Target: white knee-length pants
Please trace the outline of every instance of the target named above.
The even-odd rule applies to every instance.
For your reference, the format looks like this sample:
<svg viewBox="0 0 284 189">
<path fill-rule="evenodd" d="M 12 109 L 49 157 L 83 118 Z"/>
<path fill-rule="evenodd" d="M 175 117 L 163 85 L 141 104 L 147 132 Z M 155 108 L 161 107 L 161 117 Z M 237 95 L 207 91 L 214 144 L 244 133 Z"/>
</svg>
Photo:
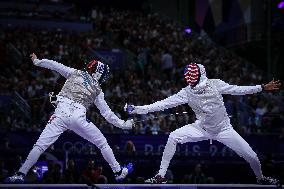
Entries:
<svg viewBox="0 0 284 189">
<path fill-rule="evenodd" d="M 261 165 L 258 158 L 256 153 L 252 149 L 249 145 L 232 127 L 229 120 L 225 120 L 217 126 L 221 128 L 219 132 L 215 134 L 211 134 L 205 130 L 201 128 L 200 122 L 198 121 L 192 124 L 186 125 L 170 133 L 167 143 L 164 150 L 161 164 L 159 173 L 157 174 L 164 176 L 171 160 L 175 152 L 177 143 L 197 142 L 199 141 L 211 139 L 216 140 L 222 143 L 233 150 L 240 156 L 244 158 L 250 165 L 254 172 L 257 178 L 261 178 L 262 176 Z"/>
<path fill-rule="evenodd" d="M 23 165 L 19 170 L 19 172 L 26 174 L 29 170 L 36 162 L 41 154 L 52 144 L 56 141 L 61 134 L 68 129 L 69 129 L 95 145 L 100 149 L 102 154 L 105 159 L 109 164 L 114 172 L 120 171 L 120 166 L 115 158 L 112 150 L 108 144 L 106 139 L 98 128 L 92 123 L 86 120 L 86 108 L 80 104 L 65 98 L 63 98 L 58 104 L 56 109 L 54 113 L 51 117 L 48 123 L 38 139 Z"/>
</svg>

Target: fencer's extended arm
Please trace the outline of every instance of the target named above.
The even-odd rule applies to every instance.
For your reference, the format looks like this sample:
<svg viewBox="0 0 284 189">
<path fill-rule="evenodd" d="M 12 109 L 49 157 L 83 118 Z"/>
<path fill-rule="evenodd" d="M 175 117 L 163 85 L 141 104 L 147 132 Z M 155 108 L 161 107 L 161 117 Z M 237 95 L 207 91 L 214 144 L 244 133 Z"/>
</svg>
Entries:
<svg viewBox="0 0 284 189">
<path fill-rule="evenodd" d="M 52 70 L 57 72 L 66 78 L 68 78 L 76 69 L 68 67 L 62 64 L 52 60 L 44 59 L 36 59 L 33 61 L 34 65 L 35 65 Z"/>
<path fill-rule="evenodd" d="M 133 113 L 142 114 L 146 114 L 150 112 L 161 111 L 165 109 L 167 109 L 175 107 L 179 105 L 184 104 L 188 102 L 188 97 L 185 88 L 184 88 L 178 92 L 178 93 L 167 98 L 163 100 L 155 102 L 155 103 L 149 105 L 139 106 L 135 106 Z"/>
<path fill-rule="evenodd" d="M 125 127 L 124 126 L 125 121 L 118 118 L 110 108 L 106 102 L 104 98 L 104 94 L 105 93 L 101 92 L 100 93 L 96 98 L 94 103 L 99 110 L 102 116 L 110 123 L 117 127 L 121 128 Z"/>
<path fill-rule="evenodd" d="M 215 80 L 217 87 L 217 88 L 221 94 L 241 95 L 252 94 L 257 93 L 262 91 L 262 89 L 261 85 L 251 86 L 243 86 L 231 85 L 219 79 L 217 79 Z"/>
</svg>

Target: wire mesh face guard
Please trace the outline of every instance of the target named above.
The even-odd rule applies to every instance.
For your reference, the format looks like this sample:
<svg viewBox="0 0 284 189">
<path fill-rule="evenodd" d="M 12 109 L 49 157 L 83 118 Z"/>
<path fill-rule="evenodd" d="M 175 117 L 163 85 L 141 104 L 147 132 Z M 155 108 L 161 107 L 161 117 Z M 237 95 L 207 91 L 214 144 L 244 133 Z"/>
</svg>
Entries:
<svg viewBox="0 0 284 189">
<path fill-rule="evenodd" d="M 109 67 L 108 65 L 96 60 L 91 60 L 87 65 L 87 71 L 91 74 L 94 79 L 98 81 L 99 84 L 101 84 L 107 81 L 109 77 L 110 71 L 109 72 Z"/>
<path fill-rule="evenodd" d="M 194 87 L 198 84 L 200 80 L 201 74 L 199 66 L 195 63 L 191 63 L 187 65 L 184 70 L 184 75 L 185 79 L 189 86 Z"/>
</svg>

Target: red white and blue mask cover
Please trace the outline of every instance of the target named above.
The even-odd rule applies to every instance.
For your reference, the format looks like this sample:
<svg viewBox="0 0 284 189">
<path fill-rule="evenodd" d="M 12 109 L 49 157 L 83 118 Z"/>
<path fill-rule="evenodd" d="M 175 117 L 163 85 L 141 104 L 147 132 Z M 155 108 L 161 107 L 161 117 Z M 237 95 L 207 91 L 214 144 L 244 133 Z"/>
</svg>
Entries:
<svg viewBox="0 0 284 189">
<path fill-rule="evenodd" d="M 189 85 L 193 88 L 198 85 L 207 81 L 206 73 L 205 69 L 203 65 L 194 63 L 191 63 L 187 65 L 184 70 L 184 76 L 187 83 Z"/>
<path fill-rule="evenodd" d="M 96 60 L 91 60 L 87 65 L 87 71 L 91 74 L 94 79 L 98 81 L 99 84 L 106 82 L 109 77 L 109 73 L 110 73 L 108 65 Z"/>
</svg>

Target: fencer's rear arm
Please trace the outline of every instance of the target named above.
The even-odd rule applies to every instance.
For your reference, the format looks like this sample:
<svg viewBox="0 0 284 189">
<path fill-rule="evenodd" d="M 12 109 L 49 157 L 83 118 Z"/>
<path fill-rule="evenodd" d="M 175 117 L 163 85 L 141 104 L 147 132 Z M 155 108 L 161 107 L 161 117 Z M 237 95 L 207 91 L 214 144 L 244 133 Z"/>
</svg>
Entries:
<svg viewBox="0 0 284 189">
<path fill-rule="evenodd" d="M 122 128 L 124 123 L 124 120 L 122 120 L 116 116 L 112 110 L 110 108 L 106 102 L 104 98 L 104 94 L 105 93 L 101 92 L 100 93 L 96 98 L 95 102 L 94 103 L 99 110 L 102 116 L 110 123 L 117 127 Z"/>
<path fill-rule="evenodd" d="M 33 61 L 34 65 L 35 65 L 52 70 L 57 72 L 66 78 L 70 78 L 69 77 L 76 69 L 68 67 L 62 64 L 52 60 L 44 59 L 36 59 Z"/>
<path fill-rule="evenodd" d="M 138 114 L 146 114 L 150 112 L 161 111 L 165 109 L 167 109 L 175 107 L 182 104 L 188 103 L 188 97 L 185 88 L 184 88 L 178 92 L 178 93 L 167 98 L 163 100 L 155 102 L 155 103 L 149 105 L 139 106 L 135 106 L 135 112 Z"/>
<path fill-rule="evenodd" d="M 257 93 L 262 91 L 262 89 L 261 85 L 249 86 L 243 86 L 231 85 L 219 79 L 214 79 L 215 85 L 216 83 L 217 88 L 221 94 L 241 95 L 252 94 Z"/>
</svg>

